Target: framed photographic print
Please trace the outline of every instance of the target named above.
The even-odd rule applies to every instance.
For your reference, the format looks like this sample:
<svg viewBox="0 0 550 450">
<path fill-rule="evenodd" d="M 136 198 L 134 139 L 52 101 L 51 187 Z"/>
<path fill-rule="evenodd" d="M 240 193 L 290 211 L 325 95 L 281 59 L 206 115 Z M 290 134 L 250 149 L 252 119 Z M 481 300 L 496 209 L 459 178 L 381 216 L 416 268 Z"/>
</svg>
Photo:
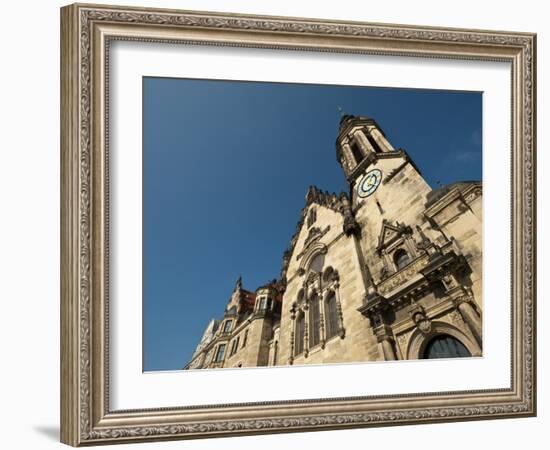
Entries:
<svg viewBox="0 0 550 450">
<path fill-rule="evenodd" d="M 73 446 L 166 439 L 177 439 L 527 416 L 536 415 L 535 344 L 535 34 L 455 29 L 76 4 L 61 9 L 62 169 L 61 440 Z"/>
</svg>

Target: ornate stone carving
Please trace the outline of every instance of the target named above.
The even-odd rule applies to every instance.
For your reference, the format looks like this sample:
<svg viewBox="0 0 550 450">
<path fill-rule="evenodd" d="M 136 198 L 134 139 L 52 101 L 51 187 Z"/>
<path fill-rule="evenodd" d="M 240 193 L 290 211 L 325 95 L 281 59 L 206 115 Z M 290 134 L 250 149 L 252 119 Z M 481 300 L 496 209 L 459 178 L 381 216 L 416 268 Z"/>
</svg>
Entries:
<svg viewBox="0 0 550 450">
<path fill-rule="evenodd" d="M 405 270 L 401 270 L 380 283 L 378 289 L 382 294 L 386 294 L 392 291 L 399 286 L 403 284 L 409 280 L 420 271 L 423 267 L 427 266 L 429 261 L 428 257 L 424 255 L 418 258 L 407 266 Z"/>
<path fill-rule="evenodd" d="M 417 328 L 424 334 L 429 334 L 432 330 L 432 325 L 431 321 L 427 316 L 423 308 L 417 305 L 415 305 L 410 312 L 411 317 Z"/>
</svg>

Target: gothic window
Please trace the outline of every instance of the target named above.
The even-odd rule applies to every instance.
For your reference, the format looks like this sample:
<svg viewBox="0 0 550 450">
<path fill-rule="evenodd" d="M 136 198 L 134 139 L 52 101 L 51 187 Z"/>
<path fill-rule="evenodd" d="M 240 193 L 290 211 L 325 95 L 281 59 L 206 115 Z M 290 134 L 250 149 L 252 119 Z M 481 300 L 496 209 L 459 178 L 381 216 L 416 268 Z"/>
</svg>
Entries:
<svg viewBox="0 0 550 450">
<path fill-rule="evenodd" d="M 295 343 L 294 342 L 295 348 L 295 354 L 298 355 L 304 351 L 304 333 L 305 329 L 304 316 L 302 313 L 296 320 L 296 324 Z"/>
<path fill-rule="evenodd" d="M 423 359 L 444 358 L 471 357 L 471 354 L 465 346 L 457 339 L 448 335 L 440 335 L 433 338 L 427 345 L 423 354 Z"/>
<path fill-rule="evenodd" d="M 326 338 L 328 339 L 338 334 L 338 311 L 336 302 L 336 298 L 334 292 L 331 292 L 326 301 L 325 311 L 326 325 Z"/>
<path fill-rule="evenodd" d="M 222 362 L 224 358 L 226 346 L 225 342 L 224 344 L 220 344 L 218 347 L 215 358 L 215 362 L 218 363 Z"/>
<path fill-rule="evenodd" d="M 242 346 L 244 349 L 245 345 L 246 347 L 247 341 L 249 330 L 247 330 L 249 329 L 245 330 Z"/>
<path fill-rule="evenodd" d="M 232 322 L 233 321 L 229 320 L 224 323 L 223 333 L 229 333 L 231 330 L 232 326 Z"/>
<path fill-rule="evenodd" d="M 310 329 L 310 343 L 309 341 L 310 347 L 313 347 L 319 343 L 320 339 L 320 315 L 319 298 L 315 293 L 311 299 L 309 310 L 310 312 L 310 317 L 309 321 Z"/>
<path fill-rule="evenodd" d="M 394 254 L 393 257 L 396 268 L 396 270 L 399 270 L 406 266 L 410 261 L 410 257 L 406 251 L 402 249 L 398 249 Z"/>
<path fill-rule="evenodd" d="M 358 142 L 352 142 L 350 146 L 353 156 L 355 160 L 356 165 L 357 165 L 362 161 L 363 157 L 362 153 L 357 143 Z"/>
<path fill-rule="evenodd" d="M 314 207 L 309 210 L 307 224 L 308 228 L 312 226 L 316 221 L 317 216 L 316 211 L 316 207 L 315 209 Z"/>
</svg>

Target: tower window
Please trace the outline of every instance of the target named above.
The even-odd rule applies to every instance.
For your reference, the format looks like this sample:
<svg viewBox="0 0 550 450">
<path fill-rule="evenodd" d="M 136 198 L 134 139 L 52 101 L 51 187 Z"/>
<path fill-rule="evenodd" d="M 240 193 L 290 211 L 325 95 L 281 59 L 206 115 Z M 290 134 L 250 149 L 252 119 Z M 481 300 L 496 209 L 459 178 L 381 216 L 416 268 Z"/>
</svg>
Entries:
<svg viewBox="0 0 550 450">
<path fill-rule="evenodd" d="M 242 346 L 243 349 L 246 346 L 247 342 L 248 334 L 249 330 L 247 329 L 244 334 Z"/>
<path fill-rule="evenodd" d="M 353 156 L 355 160 L 356 165 L 360 163 L 362 161 L 363 157 L 363 155 L 357 143 L 358 142 L 352 142 L 350 146 Z"/>
<path fill-rule="evenodd" d="M 410 257 L 406 251 L 402 249 L 398 249 L 394 254 L 394 257 L 393 257 L 395 265 L 397 270 L 399 270 L 406 266 L 410 261 Z"/>
<path fill-rule="evenodd" d="M 369 142 L 374 149 L 377 153 L 381 153 L 382 151 L 382 150 L 379 145 L 376 141 L 370 134 L 366 134 L 366 136 Z"/>
</svg>

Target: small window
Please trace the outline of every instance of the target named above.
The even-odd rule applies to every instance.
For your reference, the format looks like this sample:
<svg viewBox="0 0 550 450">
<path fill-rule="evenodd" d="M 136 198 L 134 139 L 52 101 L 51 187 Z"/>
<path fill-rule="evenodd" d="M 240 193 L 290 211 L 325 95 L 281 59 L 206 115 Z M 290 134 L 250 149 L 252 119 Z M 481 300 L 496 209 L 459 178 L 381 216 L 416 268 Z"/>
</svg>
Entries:
<svg viewBox="0 0 550 450">
<path fill-rule="evenodd" d="M 394 262 L 397 270 L 399 270 L 406 266 L 410 261 L 410 257 L 406 251 L 402 249 L 398 249 L 394 254 Z"/>
<path fill-rule="evenodd" d="M 248 334 L 249 330 L 247 329 L 244 334 L 242 346 L 243 349 L 246 346 L 247 342 Z"/>
<path fill-rule="evenodd" d="M 226 346 L 226 344 L 220 344 L 217 350 L 215 360 L 216 363 L 222 362 L 224 358 Z"/>
<path fill-rule="evenodd" d="M 231 347 L 230 355 L 231 355 L 235 354 L 238 349 L 239 341 L 240 338 L 238 337 L 234 340 L 233 341 Z"/>
<path fill-rule="evenodd" d="M 233 321 L 229 320 L 225 322 L 223 332 L 226 333 L 230 332 L 232 328 L 232 322 Z"/>
</svg>

